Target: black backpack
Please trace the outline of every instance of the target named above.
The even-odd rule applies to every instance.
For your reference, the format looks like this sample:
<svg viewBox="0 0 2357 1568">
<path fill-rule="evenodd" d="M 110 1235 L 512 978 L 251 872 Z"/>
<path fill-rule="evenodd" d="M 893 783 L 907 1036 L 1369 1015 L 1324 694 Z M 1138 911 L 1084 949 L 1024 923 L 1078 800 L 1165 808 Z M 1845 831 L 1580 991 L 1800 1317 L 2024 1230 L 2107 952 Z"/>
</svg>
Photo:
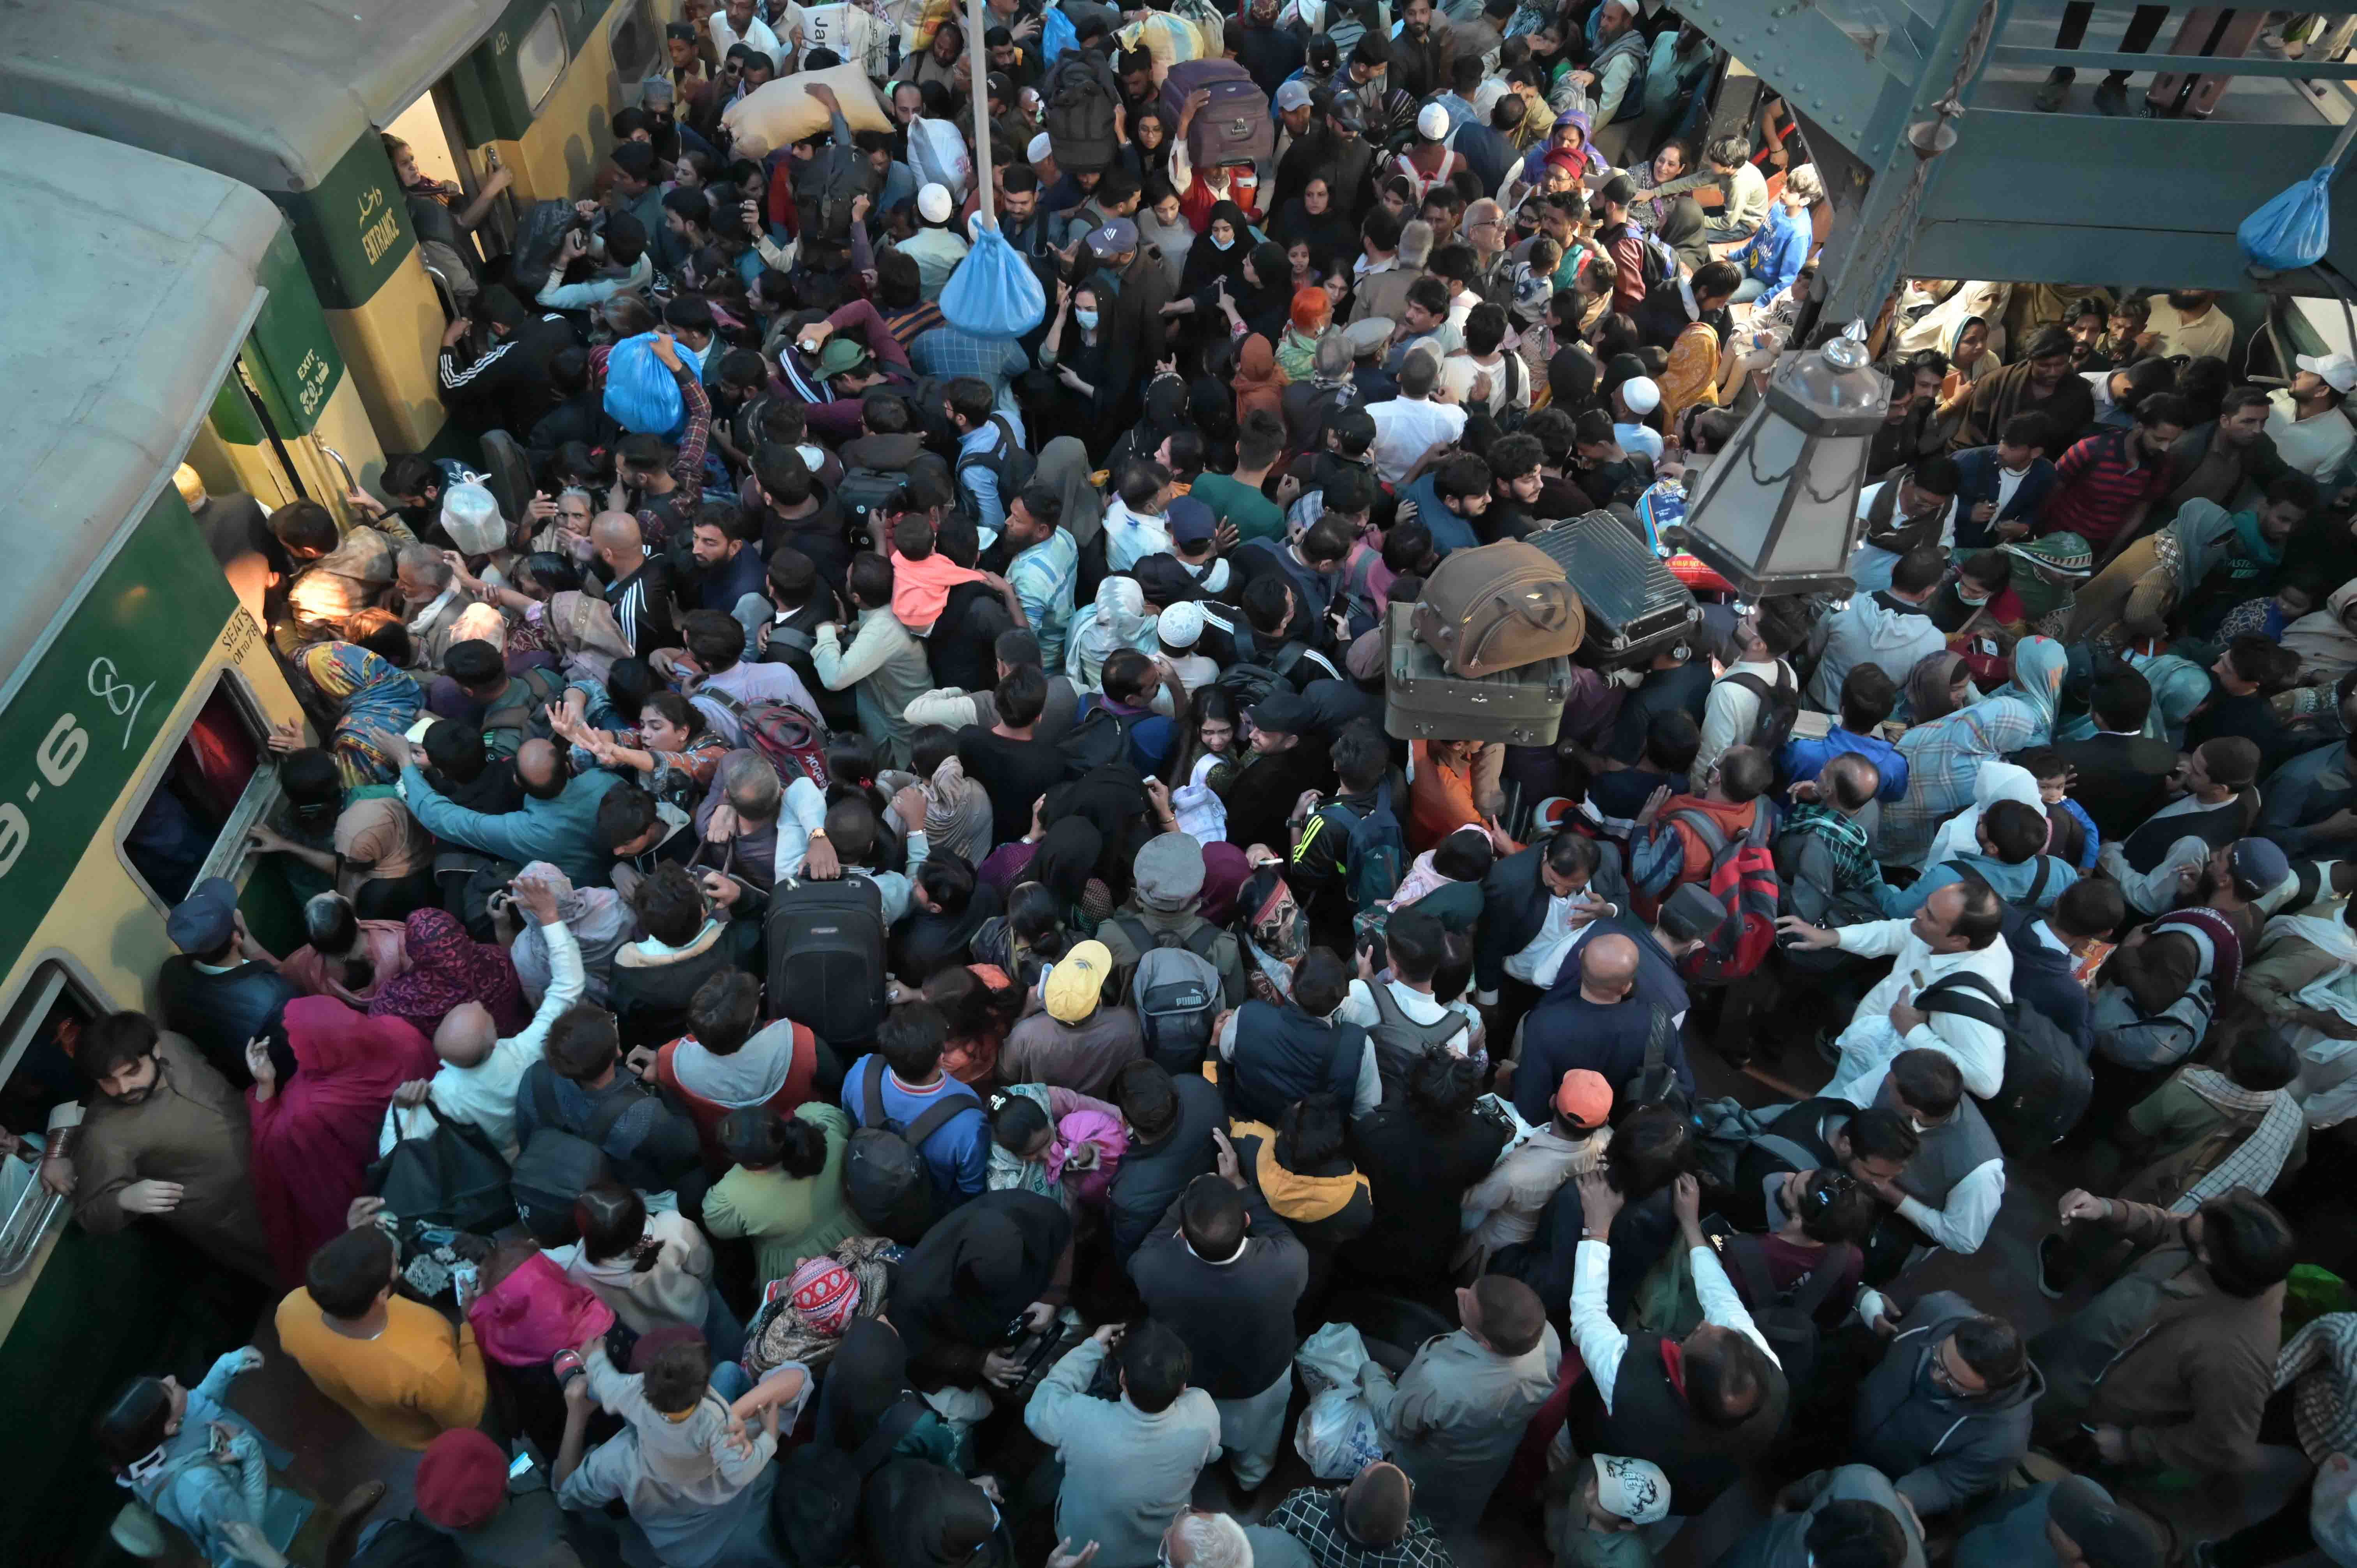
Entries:
<svg viewBox="0 0 2357 1568">
<path fill-rule="evenodd" d="M 1092 693 L 1084 700 L 1079 720 L 1057 743 L 1065 758 L 1067 779 L 1076 779 L 1100 766 L 1130 764 L 1129 735 L 1143 715 L 1115 714 L 1100 695 Z"/>
<path fill-rule="evenodd" d="M 1755 673 L 1744 672 L 1725 676 L 1726 681 L 1753 693 L 1760 701 L 1752 729 L 1745 744 L 1765 751 L 1772 761 L 1791 736 L 1800 710 L 1800 691 L 1786 669 L 1780 665 L 1773 686 Z"/>
<path fill-rule="evenodd" d="M 877 513 L 899 493 L 904 482 L 900 474 L 867 467 L 854 467 L 847 469 L 834 494 L 841 509 L 848 533 L 856 536 L 869 532 Z"/>
<path fill-rule="evenodd" d="M 834 881 L 791 881 L 780 884 L 771 894 L 765 929 L 769 996 L 784 1015 L 810 1028 L 819 1038 L 840 1052 L 871 1043 L 884 1013 L 886 930 L 880 890 L 870 878 L 847 875 Z"/>
<path fill-rule="evenodd" d="M 384 1198 L 387 1210 L 398 1217 L 487 1237 L 515 1220 L 518 1209 L 511 1190 L 511 1170 L 506 1158 L 477 1125 L 446 1118 L 429 1095 L 423 1106 L 436 1124 L 430 1135 L 402 1139 L 367 1171 L 366 1191 Z"/>
<path fill-rule="evenodd" d="M 1829 1243 L 1810 1273 L 1788 1290 L 1780 1293 L 1772 1286 L 1760 1236 L 1739 1235 L 1729 1238 L 1720 1252 L 1739 1280 L 1752 1322 L 1777 1359 L 1788 1388 L 1806 1387 L 1818 1348 L 1819 1333 L 1815 1315 L 1846 1274 L 1857 1248 L 1848 1243 Z"/>
<path fill-rule="evenodd" d="M 1923 1011 L 1948 1011 L 2003 1029 L 2006 1041 L 2005 1069 L 1998 1094 L 1982 1106 L 1982 1115 L 2006 1152 L 2018 1156 L 2050 1145 L 2068 1133 L 2086 1112 L 2092 1095 L 2092 1068 L 2069 1035 L 2038 1009 L 2017 1001 L 1999 1004 L 1994 986 L 1977 975 L 1958 972 L 1919 992 L 1915 1004 Z"/>
<path fill-rule="evenodd" d="M 1614 1112 L 1617 1117 L 1645 1107 L 1666 1106 L 1684 1113 L 1689 1110 L 1689 1098 L 1674 1068 L 1667 1062 L 1669 1045 L 1678 1030 L 1669 1009 L 1656 1005 L 1650 1007 L 1650 1023 L 1642 1065 L 1637 1076 L 1617 1088 Z"/>
<path fill-rule="evenodd" d="M 972 503 L 964 476 L 969 469 L 981 467 L 996 476 L 998 495 L 1002 508 L 1010 504 L 1031 481 L 1036 472 L 1036 458 L 1016 436 L 1006 415 L 994 413 L 988 420 L 997 438 L 988 450 L 961 453 L 956 467 L 959 490 Z"/>
<path fill-rule="evenodd" d="M 981 1107 L 977 1097 L 944 1087 L 942 1099 L 904 1127 L 894 1125 L 886 1113 L 881 1092 L 887 1065 L 881 1055 L 869 1055 L 860 1081 L 861 1126 L 849 1138 L 843 1167 L 844 1194 L 850 1208 L 871 1232 L 907 1246 L 916 1243 L 937 1216 L 931 1176 L 920 1151 L 931 1135 L 962 1112 Z"/>
<path fill-rule="evenodd" d="M 1111 166 L 1120 151 L 1116 125 L 1117 102 L 1110 70 L 1102 54 L 1075 49 L 1060 58 L 1051 70 L 1043 91 L 1044 124 L 1058 166 L 1080 173 L 1102 171 Z"/>
<path fill-rule="evenodd" d="M 619 1120 L 641 1100 L 638 1093 L 608 1095 L 584 1133 L 576 1133 L 562 1127 L 552 1072 L 540 1063 L 527 1074 L 528 1093 L 532 1095 L 539 1123 L 518 1155 L 510 1176 L 509 1190 L 515 1210 L 532 1234 L 544 1245 L 556 1245 L 574 1239 L 573 1208 L 581 1192 L 608 1179 L 611 1169 L 601 1145 Z"/>
<path fill-rule="evenodd" d="M 855 148 L 829 144 L 794 169 L 793 197 L 801 235 L 838 243 L 848 242 L 854 199 L 864 193 L 874 195 L 874 181 L 867 156 Z"/>
</svg>

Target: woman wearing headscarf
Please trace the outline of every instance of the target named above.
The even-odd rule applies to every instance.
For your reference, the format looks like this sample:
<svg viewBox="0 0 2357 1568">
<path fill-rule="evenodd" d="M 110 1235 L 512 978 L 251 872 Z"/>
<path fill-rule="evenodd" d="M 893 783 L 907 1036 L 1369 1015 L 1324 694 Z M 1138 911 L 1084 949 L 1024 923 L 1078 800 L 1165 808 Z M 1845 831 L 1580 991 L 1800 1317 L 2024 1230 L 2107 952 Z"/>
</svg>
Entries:
<svg viewBox="0 0 2357 1568">
<path fill-rule="evenodd" d="M 404 923 L 404 949 L 408 961 L 404 972 L 382 987 L 369 1010 L 372 1016 L 404 1019 L 429 1039 L 450 1010 L 467 1000 L 481 1003 L 490 1013 L 502 1037 L 520 1032 L 530 1016 L 515 967 L 504 948 L 470 940 L 459 921 L 444 909 L 433 908 L 413 912 Z"/>
<path fill-rule="evenodd" d="M 1707 220 L 1699 205 L 1690 197 L 1681 197 L 1671 202 L 1655 236 L 1675 254 L 1683 269 L 1689 274 L 1712 260 L 1705 231 Z"/>
<path fill-rule="evenodd" d="M 2093 549 L 2082 536 L 2066 531 L 2032 540 L 2007 542 L 1998 548 L 2017 563 L 2009 585 L 2022 606 L 2024 622 L 2033 633 L 2059 639 L 2072 612 L 2078 588 L 2087 581 L 2093 564 Z"/>
<path fill-rule="evenodd" d="M 1238 427 L 1253 411 L 1262 410 L 1276 415 L 1281 421 L 1283 391 L 1291 379 L 1278 364 L 1269 338 L 1256 331 L 1243 339 L 1232 381 Z M 1322 291 L 1311 291 L 1322 301 Z"/>
<path fill-rule="evenodd" d="M 296 1070 L 283 1083 L 265 1047 L 249 1047 L 250 1171 L 254 1197 L 277 1268 L 287 1283 L 299 1283 L 313 1251 L 348 1228 L 347 1210 L 364 1187 L 367 1168 L 377 1155 L 379 1132 L 395 1090 L 404 1082 L 432 1078 L 440 1066 L 427 1037 L 402 1017 L 365 1015 L 332 997 L 298 997 L 284 1009 L 285 1030 Z"/>
<path fill-rule="evenodd" d="M 1905 683 L 1906 708 L 1910 723 L 1919 725 L 1949 715 L 1970 695 L 1969 673 L 1961 656 L 1949 650 L 1925 655 L 1911 670 Z"/>
<path fill-rule="evenodd" d="M 983 1561 L 997 1530 L 998 1511 L 980 1487 L 948 1467 L 921 1459 L 903 1457 L 888 1460 L 868 1479 L 861 1500 L 868 1562 L 898 1568 L 974 1568 Z"/>
<path fill-rule="evenodd" d="M 295 655 L 296 667 L 317 693 L 336 708 L 338 716 L 328 745 L 347 789 L 394 782 L 400 774 L 397 766 L 369 739 L 372 732 L 404 733 L 419 718 L 422 709 L 420 688 L 414 680 L 390 660 L 352 642 L 332 641 L 307 645 Z"/>
<path fill-rule="evenodd" d="M 367 1009 L 385 983 L 405 972 L 404 929 L 401 920 L 359 919 L 350 900 L 341 894 L 330 890 L 314 896 L 303 906 L 307 944 L 279 962 L 279 974 L 302 993 L 329 995 L 358 1008 Z"/>
<path fill-rule="evenodd" d="M 1321 285 L 1297 289 L 1293 298 L 1288 322 L 1274 353 L 1286 384 L 1309 381 L 1313 378 L 1315 353 L 1319 338 L 1332 323 L 1332 300 Z M 1240 425 L 1244 411 L 1240 392 L 1238 416 Z M 1282 416 L 1282 393 L 1277 410 Z"/>
<path fill-rule="evenodd" d="M 2015 649 L 2013 681 L 1998 693 L 1929 724 L 1911 726 L 1898 743 L 1910 763 L 1910 789 L 1903 800 L 1885 804 L 1876 847 L 1877 858 L 1886 864 L 1914 863 L 1928 850 L 1939 824 L 1973 800 L 1982 762 L 2048 742 L 2054 725 L 2066 660 L 2062 646 L 2050 638 L 2025 638 Z"/>
<path fill-rule="evenodd" d="M 990 1354 L 1010 1348 L 1026 1335 L 1049 1329 L 1071 1285 L 1072 1223 L 1061 1202 L 1011 1188 L 985 1194 L 961 1206 L 929 1230 L 899 1266 L 889 1313 L 907 1347 L 909 1378 L 920 1390 L 980 1386 Z"/>
<path fill-rule="evenodd" d="M 1193 427 L 1188 381 L 1175 373 L 1155 375 L 1145 386 L 1142 414 L 1138 422 L 1114 445 L 1105 465 L 1108 471 L 1117 475 L 1130 459 L 1154 461 L 1157 451 L 1169 435 Z M 1103 504 L 1101 498 L 1092 508 L 1092 517 L 1102 517 Z M 1084 447 L 1080 460 L 1086 462 Z"/>
<path fill-rule="evenodd" d="M 1134 578 L 1110 575 L 1100 584 L 1094 602 L 1076 614 L 1068 629 L 1067 675 L 1082 693 L 1099 692 L 1103 662 L 1122 648 L 1132 648 L 1152 654 L 1158 651 L 1155 616 L 1146 610 L 1142 589 Z"/>
<path fill-rule="evenodd" d="M 1224 277 L 1232 290 L 1240 287 L 1243 264 L 1255 240 L 1244 210 L 1232 200 L 1214 204 L 1200 239 L 1188 252 L 1177 298 L 1197 296 Z"/>
<path fill-rule="evenodd" d="M 1061 503 L 1060 526 L 1071 533 L 1076 543 L 1085 546 L 1098 537 L 1102 529 L 1103 497 L 1091 478 L 1093 470 L 1085 444 L 1077 436 L 1064 435 L 1050 440 L 1041 448 L 1035 467 L 1033 483 L 1055 490 Z"/>
<path fill-rule="evenodd" d="M 1034 836 L 998 846 L 976 874 L 1007 896 L 1020 883 L 1038 882 L 1056 897 L 1065 928 L 1076 939 L 1089 936 L 1114 908 L 1109 887 L 1095 875 L 1097 866 L 1103 854 L 1106 835 L 1086 816 L 1067 814 Z"/>
<path fill-rule="evenodd" d="M 1158 103 L 1150 102 L 1135 111 L 1128 124 L 1128 141 L 1119 147 L 1118 158 L 1143 188 L 1149 179 L 1157 177 L 1175 184 L 1171 172 L 1173 128 Z"/>
<path fill-rule="evenodd" d="M 1918 870 L 1926 873 L 1933 866 L 1958 856 L 1979 854 L 1978 827 L 1989 808 L 2003 800 L 2014 800 L 2029 806 L 2042 817 L 2047 813 L 2036 778 L 2021 766 L 1993 758 L 1982 761 L 1975 779 L 1973 803 L 1942 824 Z"/>
<path fill-rule="evenodd" d="M 1324 249 L 1337 255 L 1347 255 L 1358 249 L 1358 231 L 1334 203 L 1328 177 L 1323 173 L 1312 175 L 1304 184 L 1301 194 L 1290 198 L 1279 209 L 1268 227 L 1271 239 L 1288 247 L 1297 242 L 1307 242 L 1314 250 Z"/>
</svg>

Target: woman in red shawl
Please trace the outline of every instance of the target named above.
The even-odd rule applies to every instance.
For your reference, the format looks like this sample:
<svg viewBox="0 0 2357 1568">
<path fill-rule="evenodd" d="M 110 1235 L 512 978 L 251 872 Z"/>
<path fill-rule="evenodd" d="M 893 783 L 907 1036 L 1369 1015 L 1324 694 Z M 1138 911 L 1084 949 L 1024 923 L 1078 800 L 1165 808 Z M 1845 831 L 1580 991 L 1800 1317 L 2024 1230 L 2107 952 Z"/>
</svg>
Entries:
<svg viewBox="0 0 2357 1568">
<path fill-rule="evenodd" d="M 1282 419 L 1282 393 L 1289 380 L 1276 362 L 1270 338 L 1257 332 L 1244 338 L 1240 347 L 1236 370 L 1231 382 L 1234 392 L 1237 421 L 1241 424 L 1254 409 L 1265 409 Z"/>
<path fill-rule="evenodd" d="M 437 908 L 411 913 L 404 924 L 404 949 L 408 967 L 397 977 L 383 983 L 368 1007 L 371 1016 L 404 1019 L 430 1040 L 447 1013 L 462 1002 L 478 1001 L 487 1006 L 502 1037 L 519 1033 L 531 1016 L 511 960 L 504 948 L 470 940 L 457 918 Z"/>
<path fill-rule="evenodd" d="M 371 1017 L 331 997 L 313 995 L 287 1003 L 284 1025 L 297 1070 L 281 1084 L 267 1049 L 258 1042 L 249 1048 L 250 1171 L 254 1195 L 276 1267 L 288 1283 L 299 1283 L 312 1251 L 347 1228 L 347 1209 L 364 1188 L 366 1170 L 376 1156 L 380 1129 L 395 1090 L 405 1081 L 430 1078 L 440 1065 L 428 1040 L 401 1017 Z"/>
</svg>

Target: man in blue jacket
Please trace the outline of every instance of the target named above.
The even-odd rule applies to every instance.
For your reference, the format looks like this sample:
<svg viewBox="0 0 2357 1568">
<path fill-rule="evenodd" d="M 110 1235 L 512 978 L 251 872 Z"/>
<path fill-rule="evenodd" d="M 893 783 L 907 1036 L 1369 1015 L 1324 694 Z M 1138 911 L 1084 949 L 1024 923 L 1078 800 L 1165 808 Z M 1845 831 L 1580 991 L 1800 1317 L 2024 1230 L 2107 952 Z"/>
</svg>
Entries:
<svg viewBox="0 0 2357 1568">
<path fill-rule="evenodd" d="M 560 868 L 577 887 L 608 886 L 612 860 L 597 835 L 597 806 L 606 793 L 622 781 L 619 775 L 601 769 L 574 774 L 565 751 L 547 739 L 528 739 L 516 754 L 514 768 L 526 796 L 521 811 L 493 815 L 465 810 L 438 793 L 414 761 L 414 749 L 404 736 L 379 731 L 372 739 L 401 769 L 401 793 L 420 825 L 445 842 L 520 865 L 544 860 Z"/>
<path fill-rule="evenodd" d="M 2028 536 L 2058 478 L 2053 463 L 2040 453 L 2048 434 L 2046 420 L 2037 413 L 2016 414 L 2001 427 L 1996 444 L 1961 450 L 1953 455 L 1957 470 L 1955 546 L 1960 550 L 1979 550 Z"/>
</svg>

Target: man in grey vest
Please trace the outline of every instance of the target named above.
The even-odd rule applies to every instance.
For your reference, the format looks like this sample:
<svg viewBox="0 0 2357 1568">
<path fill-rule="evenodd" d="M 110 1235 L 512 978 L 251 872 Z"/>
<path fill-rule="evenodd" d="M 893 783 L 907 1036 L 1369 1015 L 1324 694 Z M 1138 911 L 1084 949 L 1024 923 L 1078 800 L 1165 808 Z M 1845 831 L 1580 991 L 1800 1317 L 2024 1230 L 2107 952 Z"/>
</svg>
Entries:
<svg viewBox="0 0 2357 1568">
<path fill-rule="evenodd" d="M 1895 1178 L 1868 1178 L 1868 1184 L 1931 1243 L 1964 1255 L 1979 1250 L 2003 1198 L 2006 1178 L 2002 1152 L 1975 1103 L 1964 1093 L 1960 1070 L 1949 1056 L 1930 1048 L 1912 1048 L 1894 1058 L 1874 1102 L 1906 1117 L 1919 1137 L 1919 1149 Z"/>
</svg>

